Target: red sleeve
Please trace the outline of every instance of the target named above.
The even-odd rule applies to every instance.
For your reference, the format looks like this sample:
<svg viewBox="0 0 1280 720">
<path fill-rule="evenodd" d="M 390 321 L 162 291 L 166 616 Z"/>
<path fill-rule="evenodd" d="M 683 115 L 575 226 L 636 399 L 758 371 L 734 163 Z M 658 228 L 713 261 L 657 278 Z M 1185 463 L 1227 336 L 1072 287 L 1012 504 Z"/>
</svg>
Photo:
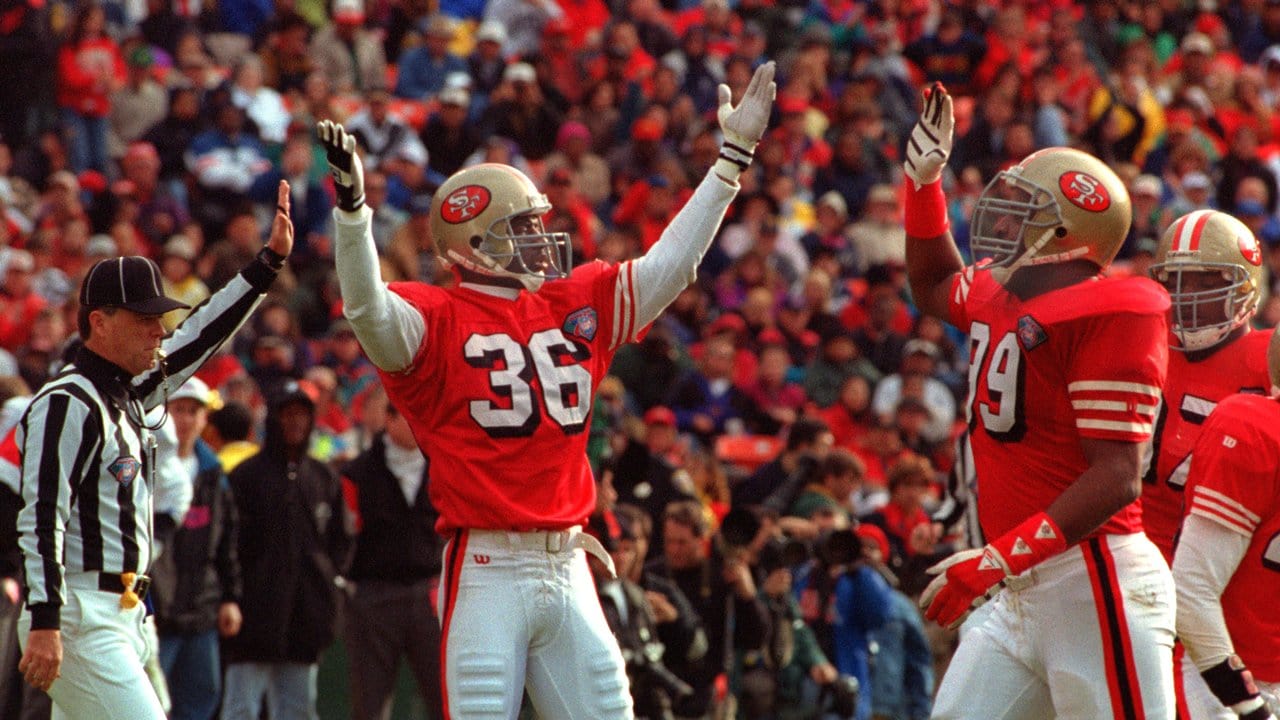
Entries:
<svg viewBox="0 0 1280 720">
<path fill-rule="evenodd" d="M 1270 513 L 1279 493 L 1276 468 L 1280 465 L 1276 442 L 1248 419 L 1254 414 L 1231 413 L 1229 407 L 1227 412 L 1215 411 L 1203 427 L 1193 452 L 1187 485 L 1189 501 L 1185 512 L 1208 519 L 1243 535 L 1253 535 L 1263 517 Z"/>
<path fill-rule="evenodd" d="M 1081 437 L 1132 442 L 1146 441 L 1152 434 L 1158 400 L 1165 377 L 1168 357 L 1167 326 L 1162 315 L 1142 313 L 1119 313 L 1088 316 L 1075 321 L 1081 327 L 1081 335 L 1073 347 L 1067 373 L 1068 393 L 1075 416 L 1077 432 Z"/>
<path fill-rule="evenodd" d="M 967 304 L 972 290 L 976 282 L 988 277 L 986 273 L 979 277 L 976 266 L 971 265 L 966 267 L 960 272 L 954 274 L 952 278 L 952 290 L 949 305 L 950 315 L 949 320 L 951 324 L 967 333 L 969 326 Z"/>
</svg>

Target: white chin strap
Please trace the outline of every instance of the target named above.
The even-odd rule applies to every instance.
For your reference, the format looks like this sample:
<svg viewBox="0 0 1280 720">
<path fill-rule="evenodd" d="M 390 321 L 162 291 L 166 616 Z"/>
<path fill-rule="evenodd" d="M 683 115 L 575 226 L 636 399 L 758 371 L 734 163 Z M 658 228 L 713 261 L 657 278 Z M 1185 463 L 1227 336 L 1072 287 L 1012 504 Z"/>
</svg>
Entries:
<svg viewBox="0 0 1280 720">
<path fill-rule="evenodd" d="M 1180 344 L 1174 347 L 1185 352 L 1194 352 L 1210 348 L 1221 342 L 1232 329 L 1230 325 L 1222 325 L 1212 327 L 1193 330 L 1174 329 L 1174 334 L 1178 337 Z"/>
</svg>

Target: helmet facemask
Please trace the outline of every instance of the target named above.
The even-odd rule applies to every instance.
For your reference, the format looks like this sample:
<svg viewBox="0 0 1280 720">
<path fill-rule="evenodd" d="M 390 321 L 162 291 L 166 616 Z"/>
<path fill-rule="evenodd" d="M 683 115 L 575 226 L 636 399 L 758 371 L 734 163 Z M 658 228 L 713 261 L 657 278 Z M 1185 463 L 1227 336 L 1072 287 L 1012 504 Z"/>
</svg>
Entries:
<svg viewBox="0 0 1280 720">
<path fill-rule="evenodd" d="M 1150 270 L 1151 276 L 1167 288 L 1171 301 L 1171 330 L 1180 342 L 1173 348 L 1185 352 L 1193 352 L 1214 347 L 1223 341 L 1231 332 L 1245 323 L 1253 314 L 1257 305 L 1258 293 L 1245 269 L 1237 265 L 1226 263 L 1205 263 L 1189 264 L 1175 261 L 1156 264 Z"/>
<path fill-rule="evenodd" d="M 1062 223 L 1060 212 L 1052 192 L 1021 176 L 1015 169 L 1001 172 L 990 181 L 977 202 L 971 224 L 970 245 L 976 260 L 990 259 L 990 268 L 1007 268 L 1016 262 L 1019 266 L 1035 258 L 1038 251 Z M 1033 244 L 1027 247 L 1029 233 Z"/>
<path fill-rule="evenodd" d="M 453 258 L 485 274 L 517 278 L 530 292 L 536 292 L 546 280 L 567 277 L 571 268 L 572 248 L 568 232 L 545 232 L 540 217 L 550 206 L 542 206 L 531 211 L 524 211 L 500 217 L 491 223 L 477 245 L 473 238 L 474 255 L 484 266 L 478 267 L 452 252 Z"/>
</svg>

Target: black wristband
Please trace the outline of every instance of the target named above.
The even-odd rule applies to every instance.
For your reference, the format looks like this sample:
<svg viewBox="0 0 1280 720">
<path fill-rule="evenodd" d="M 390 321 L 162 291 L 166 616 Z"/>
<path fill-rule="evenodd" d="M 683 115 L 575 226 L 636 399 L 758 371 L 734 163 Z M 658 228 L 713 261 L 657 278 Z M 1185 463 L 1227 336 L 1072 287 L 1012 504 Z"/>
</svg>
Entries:
<svg viewBox="0 0 1280 720">
<path fill-rule="evenodd" d="M 1210 690 L 1224 706 L 1230 707 L 1259 696 L 1258 691 L 1250 676 L 1246 676 L 1247 671 L 1238 656 L 1233 656 L 1202 672 L 1201 674 Z"/>
<path fill-rule="evenodd" d="M 273 270 L 278 271 L 284 267 L 286 256 L 277 253 L 268 246 L 264 246 L 257 255 L 257 259 L 269 267 Z"/>
</svg>

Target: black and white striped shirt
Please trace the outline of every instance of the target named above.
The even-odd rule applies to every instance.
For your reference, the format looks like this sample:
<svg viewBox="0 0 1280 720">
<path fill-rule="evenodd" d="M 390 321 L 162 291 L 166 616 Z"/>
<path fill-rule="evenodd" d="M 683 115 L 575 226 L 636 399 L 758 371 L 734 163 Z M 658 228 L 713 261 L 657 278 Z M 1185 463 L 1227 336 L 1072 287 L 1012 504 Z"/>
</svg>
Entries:
<svg viewBox="0 0 1280 720">
<path fill-rule="evenodd" d="M 66 591 L 64 574 L 88 571 L 146 573 L 152 559 L 155 438 L 147 427 L 146 412 L 163 404 L 243 323 L 258 304 L 277 273 L 263 261 L 256 260 L 198 308 L 161 345 L 168 359 L 142 375 L 130 378 L 126 371 L 84 347 L 71 363 L 39 390 L 19 424 L 16 437 L 20 453 L 22 507 L 18 521 L 28 603 L 34 629 L 58 629 Z"/>
</svg>

